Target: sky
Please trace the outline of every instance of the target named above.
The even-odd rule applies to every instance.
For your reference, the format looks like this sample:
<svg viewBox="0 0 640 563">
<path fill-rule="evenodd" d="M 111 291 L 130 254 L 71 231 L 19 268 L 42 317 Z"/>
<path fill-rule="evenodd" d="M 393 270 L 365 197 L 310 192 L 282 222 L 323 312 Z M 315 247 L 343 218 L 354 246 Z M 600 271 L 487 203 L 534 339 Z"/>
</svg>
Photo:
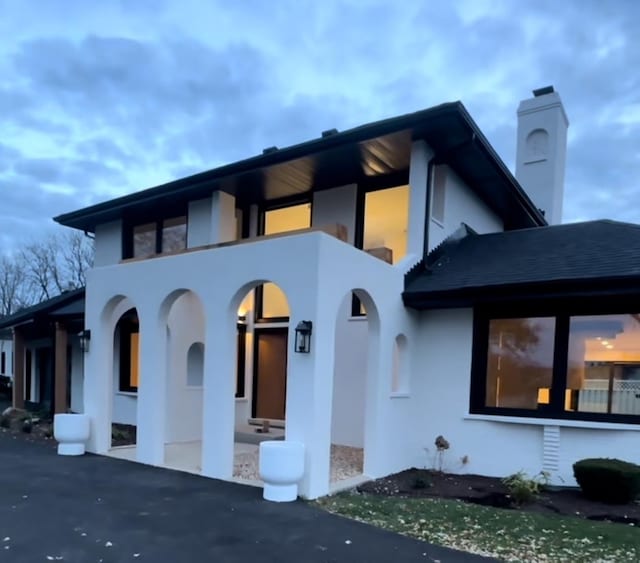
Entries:
<svg viewBox="0 0 640 563">
<path fill-rule="evenodd" d="M 563 219 L 567 222 L 603 218 L 640 223 L 640 2 L 633 0 L 470 0 L 434 1 L 302 0 L 172 1 L 0 0 L 0 254 L 9 253 L 23 243 L 55 232 L 54 216 L 257 154 L 270 145 L 283 147 L 317 137 L 331 127 L 339 130 L 460 99 L 510 169 L 514 170 L 517 106 L 533 89 L 552 84 L 561 96 L 570 121 Z"/>
</svg>

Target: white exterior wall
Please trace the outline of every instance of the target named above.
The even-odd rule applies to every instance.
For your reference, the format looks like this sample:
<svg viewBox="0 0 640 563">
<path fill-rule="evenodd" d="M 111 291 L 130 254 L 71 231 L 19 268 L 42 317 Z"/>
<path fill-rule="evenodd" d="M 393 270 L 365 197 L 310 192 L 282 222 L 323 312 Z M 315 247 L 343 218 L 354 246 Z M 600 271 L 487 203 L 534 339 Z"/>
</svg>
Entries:
<svg viewBox="0 0 640 563">
<path fill-rule="evenodd" d="M 84 353 L 81 349 L 79 339 L 76 335 L 69 335 L 69 342 L 71 346 L 70 360 L 71 364 L 71 391 L 70 408 L 73 412 L 80 413 L 84 412 L 83 396 L 84 388 Z"/>
<path fill-rule="evenodd" d="M 204 325 L 204 317 L 202 305 L 194 294 L 186 293 L 179 297 L 173 305 L 169 317 L 169 336 L 167 396 L 167 413 L 165 429 L 165 442 L 180 442 L 202 440 L 202 431 L 203 386 L 187 386 L 187 353 L 193 343 L 204 343 L 205 338 Z"/>
<path fill-rule="evenodd" d="M 99 267 L 118 263 L 122 258 L 122 221 L 119 220 L 103 224 L 97 226 L 95 232 L 94 247 L 95 251 L 94 258 L 94 267 Z"/>
<path fill-rule="evenodd" d="M 354 244 L 357 196 L 357 184 L 353 184 L 331 189 L 317 192 L 314 193 L 312 207 L 312 227 L 320 227 L 337 223 L 343 225 L 347 228 L 347 240 L 350 244 Z"/>
<path fill-rule="evenodd" d="M 432 218 L 429 223 L 429 251 L 438 246 L 444 239 L 452 234 L 464 222 L 480 234 L 504 231 L 504 226 L 502 220 L 467 186 L 453 170 L 447 167 L 445 187 L 444 221 L 440 222 Z"/>
<path fill-rule="evenodd" d="M 564 421 L 525 419 L 514 417 L 494 417 L 479 415 L 469 415 L 469 402 L 473 325 L 473 314 L 471 309 L 424 312 L 420 314 L 420 323 L 415 336 L 421 345 L 413 349 L 414 361 L 424 368 L 413 373 L 412 413 L 413 421 L 410 427 L 415 436 L 407 442 L 413 457 L 411 465 L 433 467 L 435 460 L 434 439 L 441 434 L 452 444 L 444 456 L 444 470 L 455 473 L 462 472 L 501 477 L 523 470 L 533 476 L 543 469 L 552 472 L 553 482 L 559 485 L 575 485 L 572 472 L 572 463 L 586 457 L 618 457 L 640 464 L 640 426 Z M 468 464 L 461 463 L 463 456 L 468 456 Z"/>
</svg>

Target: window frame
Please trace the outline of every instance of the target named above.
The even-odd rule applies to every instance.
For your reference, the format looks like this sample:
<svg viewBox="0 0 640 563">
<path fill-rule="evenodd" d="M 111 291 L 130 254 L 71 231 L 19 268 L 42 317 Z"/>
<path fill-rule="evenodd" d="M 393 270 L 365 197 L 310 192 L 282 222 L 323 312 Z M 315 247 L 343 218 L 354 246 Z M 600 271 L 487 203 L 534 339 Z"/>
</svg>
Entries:
<svg viewBox="0 0 640 563">
<path fill-rule="evenodd" d="M 163 253 L 162 245 L 163 239 L 163 222 L 185 217 L 185 249 L 188 248 L 189 218 L 187 206 L 178 206 L 178 209 L 170 215 L 160 217 L 156 216 L 148 216 L 142 215 L 128 218 L 123 221 L 122 256 L 123 260 L 134 258 L 134 232 L 136 227 L 147 224 L 155 224 L 155 253 L 147 258 L 159 255 Z M 143 260 L 143 257 L 138 258 Z"/>
<path fill-rule="evenodd" d="M 310 217 L 309 228 L 313 227 L 313 202 L 312 193 L 302 197 L 298 196 L 283 198 L 269 202 L 265 202 L 259 207 L 257 233 L 259 237 L 265 236 L 266 216 L 266 212 L 306 204 L 310 204 Z M 264 294 L 263 285 L 259 285 L 255 289 L 254 323 L 260 324 L 269 323 L 285 323 L 289 321 L 289 316 L 279 317 L 263 317 L 263 306 Z"/>
<path fill-rule="evenodd" d="M 407 177 L 395 178 L 393 182 L 389 183 L 373 183 L 366 185 L 358 184 L 356 194 L 356 209 L 354 239 L 354 247 L 363 251 L 364 241 L 365 219 L 366 197 L 368 193 L 408 186 L 411 195 L 411 188 L 408 175 Z M 351 317 L 365 317 L 368 315 L 361 310 L 361 302 L 355 293 L 353 293 L 351 303 Z M 409 217 L 412 209 L 409 206 Z"/>
<path fill-rule="evenodd" d="M 118 392 L 138 394 L 138 387 L 131 385 L 131 337 L 133 333 L 140 335 L 139 324 L 137 317 L 137 312 L 135 319 L 130 309 L 120 319 L 117 324 L 119 344 L 119 362 L 118 385 Z"/>
<path fill-rule="evenodd" d="M 512 417 L 628 424 L 640 424 L 640 415 L 565 411 L 565 392 L 567 385 L 567 375 L 570 329 L 570 318 L 577 316 L 628 314 L 633 310 L 640 310 L 640 298 L 627 298 L 626 303 L 606 301 L 597 305 L 586 305 L 578 301 L 564 305 L 556 304 L 535 303 L 474 308 L 473 337 L 469 403 L 469 414 L 492 415 L 503 417 Z M 504 407 L 489 407 L 485 405 L 486 394 L 489 326 L 491 320 L 514 318 L 538 318 L 541 317 L 555 317 L 555 328 L 552 379 L 549 403 L 537 409 L 508 408 Z"/>
</svg>

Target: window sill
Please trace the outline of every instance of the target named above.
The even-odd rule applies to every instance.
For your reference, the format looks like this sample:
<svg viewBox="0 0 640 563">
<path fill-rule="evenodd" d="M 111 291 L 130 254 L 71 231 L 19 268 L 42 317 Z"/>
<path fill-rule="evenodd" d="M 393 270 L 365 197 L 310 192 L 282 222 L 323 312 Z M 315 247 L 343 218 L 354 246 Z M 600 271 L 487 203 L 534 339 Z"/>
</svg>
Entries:
<svg viewBox="0 0 640 563">
<path fill-rule="evenodd" d="M 471 420 L 531 425 L 542 426 L 554 426 L 574 428 L 610 430 L 619 430 L 640 432 L 640 425 L 624 423 L 588 421 L 579 420 L 551 419 L 528 417 L 514 417 L 499 415 L 468 414 L 463 417 L 464 420 Z"/>
<path fill-rule="evenodd" d="M 138 397 L 138 393 L 136 392 L 129 392 L 121 391 L 116 391 L 114 395 L 131 397 L 137 398 Z"/>
<path fill-rule="evenodd" d="M 399 392 L 392 392 L 390 396 L 391 399 L 407 399 L 411 397 L 410 393 L 405 391 L 406 392 L 397 391 Z"/>
<path fill-rule="evenodd" d="M 348 318 L 349 322 L 364 322 L 368 320 L 366 315 L 358 315 L 356 316 L 351 316 Z"/>
<path fill-rule="evenodd" d="M 246 403 L 248 402 L 248 398 L 246 397 L 235 397 L 235 402 L 238 403 Z"/>
</svg>

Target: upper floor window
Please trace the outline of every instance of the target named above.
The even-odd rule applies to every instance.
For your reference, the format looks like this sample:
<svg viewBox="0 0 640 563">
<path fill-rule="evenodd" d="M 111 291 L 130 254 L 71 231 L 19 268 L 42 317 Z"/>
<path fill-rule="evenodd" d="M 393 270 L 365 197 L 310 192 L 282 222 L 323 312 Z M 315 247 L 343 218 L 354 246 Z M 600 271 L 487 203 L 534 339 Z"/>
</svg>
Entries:
<svg viewBox="0 0 640 563">
<path fill-rule="evenodd" d="M 362 248 L 371 254 L 391 264 L 397 264 L 406 254 L 409 211 L 409 186 L 401 186 L 368 192 L 365 194 Z"/>
<path fill-rule="evenodd" d="M 171 218 L 135 225 L 131 230 L 131 236 L 128 245 L 129 251 L 125 253 L 125 257 L 142 258 L 151 256 L 162 253 L 178 251 L 186 248 L 187 244 L 187 216 L 179 216 Z"/>
<path fill-rule="evenodd" d="M 311 224 L 311 203 L 306 203 L 264 210 L 262 235 L 270 235 L 309 228 Z M 267 283 L 258 288 L 256 304 L 257 319 L 280 320 L 286 320 L 289 316 L 289 306 L 284 292 L 274 283 Z"/>
<path fill-rule="evenodd" d="M 640 422 L 640 314 L 576 315 L 563 314 L 545 317 L 479 318 L 475 331 L 472 403 L 472 412 L 534 416 L 626 422 Z"/>
</svg>

